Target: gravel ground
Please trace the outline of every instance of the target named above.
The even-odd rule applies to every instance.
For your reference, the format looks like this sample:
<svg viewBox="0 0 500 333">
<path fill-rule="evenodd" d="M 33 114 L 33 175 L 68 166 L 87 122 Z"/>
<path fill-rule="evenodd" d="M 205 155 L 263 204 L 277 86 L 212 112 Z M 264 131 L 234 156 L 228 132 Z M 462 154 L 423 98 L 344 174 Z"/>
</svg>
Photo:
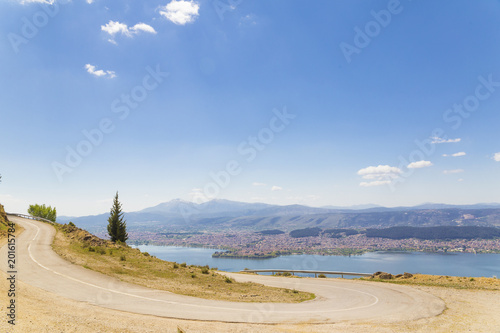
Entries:
<svg viewBox="0 0 500 333">
<path fill-rule="evenodd" d="M 445 301 L 447 308 L 440 316 L 415 321 L 391 323 L 349 322 L 340 322 L 335 324 L 313 325 L 304 324 L 298 325 L 253 325 L 179 320 L 127 313 L 98 307 L 86 303 L 74 301 L 58 296 L 18 281 L 17 288 L 17 322 L 15 326 L 8 324 L 5 309 L 0 324 L 0 331 L 5 332 L 177 332 L 178 327 L 187 332 L 367 332 L 496 332 L 500 333 L 500 291 L 466 290 L 447 288 L 414 286 L 414 287 L 439 297 Z M 6 273 L 0 272 L 0 301 L 4 310 L 8 302 Z"/>
</svg>

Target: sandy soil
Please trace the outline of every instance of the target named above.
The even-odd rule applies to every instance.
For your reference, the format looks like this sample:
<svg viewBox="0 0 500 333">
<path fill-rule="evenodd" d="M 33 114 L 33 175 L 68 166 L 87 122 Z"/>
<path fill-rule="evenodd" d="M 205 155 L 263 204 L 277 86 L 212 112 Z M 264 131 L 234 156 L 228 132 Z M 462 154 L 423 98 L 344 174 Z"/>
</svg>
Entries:
<svg viewBox="0 0 500 333">
<path fill-rule="evenodd" d="M 177 332 L 178 327 L 187 332 L 368 332 L 500 332 L 500 291 L 462 290 L 447 288 L 414 286 L 417 288 L 442 298 L 447 305 L 447 309 L 437 317 L 408 322 L 389 323 L 351 322 L 340 322 L 335 324 L 315 325 L 257 325 L 179 320 L 127 313 L 98 307 L 57 296 L 37 288 L 18 282 L 17 313 L 17 324 L 13 326 L 7 323 L 4 309 L 0 324 L 0 331 L 5 332 Z M 0 272 L 0 302 L 5 310 L 8 301 L 7 292 L 7 282 L 5 273 Z"/>
</svg>

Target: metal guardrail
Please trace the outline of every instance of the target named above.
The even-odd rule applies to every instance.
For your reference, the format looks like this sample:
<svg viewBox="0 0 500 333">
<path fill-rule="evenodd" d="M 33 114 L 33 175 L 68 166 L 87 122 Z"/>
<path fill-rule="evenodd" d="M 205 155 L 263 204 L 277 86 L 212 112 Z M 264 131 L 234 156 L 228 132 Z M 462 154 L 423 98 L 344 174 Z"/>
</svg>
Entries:
<svg viewBox="0 0 500 333">
<path fill-rule="evenodd" d="M 255 273 L 262 272 L 269 272 L 273 274 L 276 272 L 288 272 L 293 274 L 291 275 L 295 275 L 295 273 L 303 273 L 314 274 L 316 278 L 318 274 L 331 275 L 340 275 L 343 279 L 344 275 L 351 276 L 372 276 L 372 274 L 370 273 L 347 272 L 335 271 L 325 271 L 303 270 L 298 270 L 276 269 L 246 269 L 239 272 Z"/>
<path fill-rule="evenodd" d="M 15 216 L 28 219 L 36 220 L 49 223 L 51 224 L 55 223 L 53 221 L 43 218 L 30 215 L 15 213 L 6 213 L 6 215 Z"/>
</svg>

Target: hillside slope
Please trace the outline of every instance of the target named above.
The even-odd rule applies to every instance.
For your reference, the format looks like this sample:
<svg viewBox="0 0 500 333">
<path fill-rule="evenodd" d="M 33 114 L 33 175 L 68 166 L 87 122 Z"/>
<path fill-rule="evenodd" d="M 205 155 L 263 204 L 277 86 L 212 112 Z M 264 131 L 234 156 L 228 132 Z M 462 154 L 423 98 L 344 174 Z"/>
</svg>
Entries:
<svg viewBox="0 0 500 333">
<path fill-rule="evenodd" d="M 5 237 L 7 234 L 8 225 L 9 221 L 5 212 L 3 205 L 0 204 L 0 238 Z"/>
</svg>

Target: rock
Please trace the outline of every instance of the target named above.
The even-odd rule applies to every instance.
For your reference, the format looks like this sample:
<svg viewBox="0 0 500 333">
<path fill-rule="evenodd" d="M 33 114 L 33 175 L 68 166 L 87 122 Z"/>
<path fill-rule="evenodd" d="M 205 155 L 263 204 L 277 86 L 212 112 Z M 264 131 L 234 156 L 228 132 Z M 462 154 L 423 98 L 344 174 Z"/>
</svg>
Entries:
<svg viewBox="0 0 500 333">
<path fill-rule="evenodd" d="M 383 273 L 378 276 L 381 279 L 393 279 L 393 275 L 389 273 Z"/>
<path fill-rule="evenodd" d="M 403 277 L 403 274 L 397 274 L 397 275 L 393 277 L 395 278 L 399 278 Z"/>
<path fill-rule="evenodd" d="M 371 277 L 372 278 L 387 279 L 391 279 L 395 277 L 391 274 L 386 272 L 377 271 L 379 272 L 375 272 Z"/>
</svg>

